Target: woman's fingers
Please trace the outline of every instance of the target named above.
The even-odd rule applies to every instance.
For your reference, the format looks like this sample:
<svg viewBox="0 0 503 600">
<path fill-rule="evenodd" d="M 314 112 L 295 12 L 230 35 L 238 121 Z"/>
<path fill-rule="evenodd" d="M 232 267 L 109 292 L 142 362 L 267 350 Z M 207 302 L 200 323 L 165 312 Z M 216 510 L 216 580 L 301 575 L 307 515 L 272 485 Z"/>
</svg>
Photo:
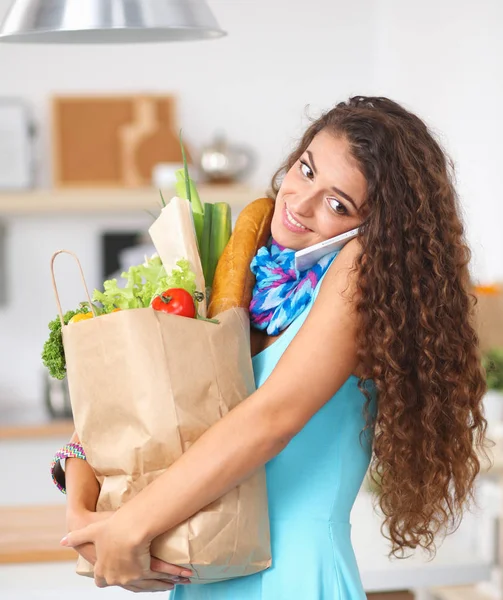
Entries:
<svg viewBox="0 0 503 600">
<path fill-rule="evenodd" d="M 151 578 L 149 577 L 145 578 L 149 580 L 154 579 L 159 581 L 163 581 L 175 584 L 186 585 L 191 584 L 190 579 L 182 577 L 167 575 L 163 576 L 157 572 L 156 576 Z"/>
<path fill-rule="evenodd" d="M 155 592 L 164 592 L 173 590 L 174 585 L 170 583 L 165 581 L 155 580 L 150 580 L 144 581 L 135 582 L 126 586 L 120 586 L 125 589 L 136 593 Z"/>
<path fill-rule="evenodd" d="M 74 548 L 84 559 L 92 565 L 94 565 L 96 561 L 96 553 L 94 544 L 90 543 L 87 543 L 80 546 Z"/>
<path fill-rule="evenodd" d="M 132 580 L 122 584 L 116 583 L 109 584 L 99 569 L 95 567 L 94 574 L 95 585 L 99 588 L 103 588 L 111 586 L 123 587 L 124 589 L 133 588 L 139 588 L 132 591 L 168 591 L 173 589 L 174 585 L 186 585 L 191 583 L 189 579 L 180 576 L 172 575 L 168 575 L 162 576 L 163 574 L 150 571 L 143 576 L 142 579 Z M 179 566 L 175 568 L 181 569 Z"/>
<path fill-rule="evenodd" d="M 95 525 L 90 525 L 84 528 L 68 533 L 60 542 L 61 545 L 67 547 L 74 547 L 82 545 L 90 542 L 94 542 Z"/>
<path fill-rule="evenodd" d="M 169 583 L 186 585 L 191 583 L 190 579 L 179 575 L 169 574 L 162 573 L 157 571 L 151 571 L 145 575 L 142 580 L 155 580 L 169 582 Z M 180 567 L 176 567 L 175 565 L 169 565 L 171 566 L 183 571 Z M 135 584 L 135 582 L 131 582 Z"/>
<path fill-rule="evenodd" d="M 189 569 L 168 563 L 165 562 L 156 558 L 152 557 L 150 566 L 151 570 L 157 573 L 162 573 L 183 578 L 193 577 L 193 572 Z"/>
</svg>

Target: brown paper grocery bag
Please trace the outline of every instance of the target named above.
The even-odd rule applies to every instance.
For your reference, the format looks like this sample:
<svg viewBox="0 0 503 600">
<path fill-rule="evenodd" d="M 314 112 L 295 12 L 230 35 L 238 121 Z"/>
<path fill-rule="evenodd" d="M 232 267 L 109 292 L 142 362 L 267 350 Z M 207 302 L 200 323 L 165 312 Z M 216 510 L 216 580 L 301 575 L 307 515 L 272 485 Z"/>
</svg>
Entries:
<svg viewBox="0 0 503 600">
<path fill-rule="evenodd" d="M 70 395 L 76 430 L 101 487 L 97 510 L 115 510 L 161 474 L 207 430 L 255 389 L 250 352 L 248 315 L 243 309 L 232 309 L 218 315 L 219 324 L 162 313 L 148 307 L 121 311 L 62 327 Z M 194 583 L 204 583 L 247 575 L 267 569 L 271 563 L 265 472 L 263 467 L 249 479 L 174 529 L 154 540 L 151 553 L 158 558 L 194 570 Z M 92 576 L 92 566 L 80 559 L 77 568 L 78 573 Z M 59 314 L 62 319 L 61 305 L 55 288 Z"/>
</svg>

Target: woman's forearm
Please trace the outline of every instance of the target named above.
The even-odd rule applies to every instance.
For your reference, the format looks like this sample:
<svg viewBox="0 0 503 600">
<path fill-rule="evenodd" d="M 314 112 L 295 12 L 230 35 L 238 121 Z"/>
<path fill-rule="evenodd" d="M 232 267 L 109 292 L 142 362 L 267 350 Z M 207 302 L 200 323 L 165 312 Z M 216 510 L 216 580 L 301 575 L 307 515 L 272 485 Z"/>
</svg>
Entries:
<svg viewBox="0 0 503 600">
<path fill-rule="evenodd" d="M 86 461 L 76 458 L 71 458 L 66 460 L 66 465 L 65 472 L 66 476 L 67 506 L 68 511 L 75 512 L 86 510 L 95 511 L 100 488 L 94 472 L 90 466 Z"/>
<path fill-rule="evenodd" d="M 95 511 L 100 489 L 93 470 L 87 461 L 77 458 L 70 458 L 66 460 L 65 474 L 67 497 L 67 509 L 68 521 L 81 514 L 87 511 Z M 75 433 L 71 441 L 78 442 L 78 438 Z"/>
<path fill-rule="evenodd" d="M 251 402 L 261 400 L 249 398 L 212 427 L 165 472 L 120 509 L 116 515 L 125 525 L 134 523 L 138 542 L 149 541 L 171 529 L 235 487 L 282 450 L 288 444 L 289 436 L 280 436 L 281 426 L 271 423 L 267 411 L 250 410 Z"/>
</svg>

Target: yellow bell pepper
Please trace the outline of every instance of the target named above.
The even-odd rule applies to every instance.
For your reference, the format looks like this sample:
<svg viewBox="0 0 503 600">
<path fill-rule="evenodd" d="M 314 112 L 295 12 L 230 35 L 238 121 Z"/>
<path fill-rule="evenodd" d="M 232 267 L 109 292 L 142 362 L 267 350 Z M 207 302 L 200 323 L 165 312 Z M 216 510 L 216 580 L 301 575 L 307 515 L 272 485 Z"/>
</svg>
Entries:
<svg viewBox="0 0 503 600">
<path fill-rule="evenodd" d="M 92 318 L 93 318 L 93 316 L 92 312 L 87 312 L 89 313 L 80 313 L 76 314 L 69 320 L 68 324 L 76 323 L 85 320 Z"/>
</svg>

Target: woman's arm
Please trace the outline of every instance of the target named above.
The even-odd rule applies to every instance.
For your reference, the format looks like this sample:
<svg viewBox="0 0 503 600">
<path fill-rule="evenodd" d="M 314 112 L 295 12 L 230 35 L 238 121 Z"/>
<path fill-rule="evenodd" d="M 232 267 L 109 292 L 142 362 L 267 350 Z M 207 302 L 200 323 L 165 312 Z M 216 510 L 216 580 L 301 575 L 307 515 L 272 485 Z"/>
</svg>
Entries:
<svg viewBox="0 0 503 600">
<path fill-rule="evenodd" d="M 174 527 L 229 491 L 280 452 L 308 421 L 335 393 L 357 367 L 356 335 L 357 317 L 354 301 L 356 290 L 356 275 L 352 269 L 355 258 L 360 252 L 359 243 L 355 240 L 346 245 L 328 271 L 317 298 L 304 324 L 263 386 L 213 426 L 163 474 L 117 512 L 114 519 L 130 540 L 134 538 L 140 546 Z"/>
<path fill-rule="evenodd" d="M 87 461 L 76 458 L 68 458 L 66 462 L 65 474 L 67 497 L 67 531 L 70 532 L 84 528 L 91 524 L 106 520 L 114 513 L 108 512 L 95 512 L 100 490 L 100 487 L 93 470 Z M 174 583 L 183 584 L 189 583 L 187 577 L 192 575 L 191 571 L 156 559 L 151 560 L 152 567 L 165 575 L 158 575 L 159 579 L 140 581 L 136 581 L 134 586 L 126 589 L 139 592 L 167 591 L 173 589 Z M 96 561 L 96 550 L 94 544 L 89 542 L 85 542 L 75 548 L 87 561 L 94 565 Z M 80 443 L 77 433 L 74 432 L 70 443 Z"/>
<path fill-rule="evenodd" d="M 110 513 L 96 514 L 95 511 L 100 489 L 93 470 L 86 460 L 75 458 L 67 458 L 65 466 L 65 487 L 67 496 L 66 515 L 66 522 L 67 532 L 71 532 L 82 528 L 103 518 L 109 518 Z M 94 564 L 96 559 L 95 549 L 93 543 L 86 543 L 75 548 L 89 563 Z M 74 432 L 69 443 L 81 444 L 76 432 Z"/>
<path fill-rule="evenodd" d="M 74 458 L 66 458 L 65 474 L 67 497 L 67 528 L 70 531 L 81 526 L 82 520 L 88 513 L 95 511 L 100 489 L 99 484 L 91 467 L 85 460 Z M 80 443 L 79 439 L 75 431 L 71 439 L 71 443 Z"/>
</svg>

